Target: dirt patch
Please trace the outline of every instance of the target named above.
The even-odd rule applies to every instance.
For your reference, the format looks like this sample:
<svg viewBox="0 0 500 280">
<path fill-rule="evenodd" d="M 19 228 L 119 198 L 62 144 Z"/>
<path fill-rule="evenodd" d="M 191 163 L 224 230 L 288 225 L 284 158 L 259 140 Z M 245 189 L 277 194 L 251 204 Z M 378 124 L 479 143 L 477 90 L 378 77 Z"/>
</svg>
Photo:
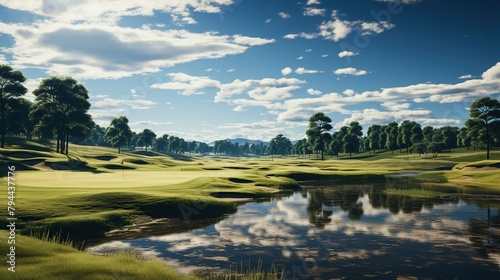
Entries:
<svg viewBox="0 0 500 280">
<path fill-rule="evenodd" d="M 461 169 L 459 170 L 462 171 L 500 171 L 500 164 L 495 164 L 491 165 L 482 165 L 468 166 Z"/>
</svg>

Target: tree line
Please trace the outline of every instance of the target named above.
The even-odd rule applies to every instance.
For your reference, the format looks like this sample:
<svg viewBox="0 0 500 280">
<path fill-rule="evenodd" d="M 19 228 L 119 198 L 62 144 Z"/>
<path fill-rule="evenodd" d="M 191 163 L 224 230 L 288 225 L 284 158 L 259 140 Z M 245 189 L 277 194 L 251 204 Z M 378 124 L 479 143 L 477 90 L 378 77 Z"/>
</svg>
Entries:
<svg viewBox="0 0 500 280">
<path fill-rule="evenodd" d="M 0 123 L 1 147 L 4 148 L 5 134 L 24 135 L 30 139 L 34 136 L 43 140 L 55 140 L 57 153 L 69 154 L 69 142 L 90 145 L 117 147 L 119 154 L 123 148 L 132 149 L 139 147 L 165 153 L 215 154 L 236 156 L 241 155 L 308 155 L 315 154 L 323 160 L 325 154 L 338 157 L 341 152 L 350 154 L 362 152 L 377 153 L 385 151 L 395 151 L 422 154 L 435 154 L 458 147 L 476 148 L 486 146 L 488 160 L 490 156 L 490 147 L 500 145 L 500 101 L 487 97 L 482 97 L 473 102 L 470 107 L 470 117 L 462 128 L 447 126 L 436 128 L 422 125 L 414 121 L 405 120 L 400 123 L 374 124 L 367 129 L 367 134 L 363 136 L 363 128 L 357 121 L 332 132 L 331 118 L 321 112 L 313 114 L 309 119 L 309 126 L 305 133 L 307 137 L 298 141 L 294 145 L 284 134 L 279 134 L 270 141 L 269 145 L 246 143 L 242 145 L 225 140 L 215 141 L 213 148 L 204 142 L 188 141 L 176 136 L 165 134 L 159 137 L 149 128 L 138 133 L 131 131 L 126 115 L 113 118 L 107 128 L 101 127 L 94 122 L 88 112 L 90 106 L 88 90 L 81 83 L 70 77 L 53 76 L 42 80 L 38 88 L 33 91 L 36 99 L 33 103 L 23 97 L 28 90 L 22 84 L 26 79 L 22 72 L 14 70 L 8 65 L 0 65 Z"/>
</svg>

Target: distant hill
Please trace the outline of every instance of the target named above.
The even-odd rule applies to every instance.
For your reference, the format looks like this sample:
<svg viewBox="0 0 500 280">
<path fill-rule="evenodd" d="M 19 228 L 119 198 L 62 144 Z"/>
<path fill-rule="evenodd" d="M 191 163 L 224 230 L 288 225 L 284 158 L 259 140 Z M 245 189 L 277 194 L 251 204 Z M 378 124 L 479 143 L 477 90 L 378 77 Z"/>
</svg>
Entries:
<svg viewBox="0 0 500 280">
<path fill-rule="evenodd" d="M 232 139 L 223 139 L 225 140 L 234 144 L 234 143 L 238 143 L 240 145 L 245 145 L 245 143 L 248 143 L 250 145 L 254 144 L 258 145 L 258 144 L 262 143 L 265 145 L 269 145 L 269 142 L 264 141 L 260 140 L 254 140 L 243 138 L 236 138 Z M 215 141 L 208 143 L 209 146 L 214 146 L 215 142 Z"/>
</svg>

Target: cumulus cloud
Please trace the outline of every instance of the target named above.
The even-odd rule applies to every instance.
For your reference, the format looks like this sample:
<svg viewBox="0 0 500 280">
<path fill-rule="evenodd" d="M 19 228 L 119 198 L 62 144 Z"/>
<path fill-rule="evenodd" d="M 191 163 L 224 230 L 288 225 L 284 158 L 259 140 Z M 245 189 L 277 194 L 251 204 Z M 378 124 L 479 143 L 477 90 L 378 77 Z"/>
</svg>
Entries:
<svg viewBox="0 0 500 280">
<path fill-rule="evenodd" d="M 300 88 L 299 85 L 305 83 L 305 81 L 293 78 L 283 78 L 277 79 L 269 78 L 265 78 L 260 80 L 241 80 L 237 79 L 230 83 L 221 85 L 220 88 L 215 97 L 215 102 L 222 102 L 226 101 L 235 95 L 240 95 L 245 93 L 256 101 L 270 101 L 284 99 L 292 96 L 292 92 Z"/>
<path fill-rule="evenodd" d="M 359 20 L 355 21 L 351 21 L 340 18 L 338 11 L 334 10 L 331 15 L 332 19 L 327 21 L 323 21 L 318 27 L 318 33 L 294 33 L 285 35 L 284 38 L 289 39 L 303 38 L 308 39 L 313 39 L 319 37 L 337 42 L 345 38 L 354 31 L 359 31 L 361 35 L 365 35 L 366 36 L 379 34 L 396 26 L 388 21 L 374 22 L 367 22 Z M 322 9 L 306 8 L 306 12 L 309 10 L 314 11 Z M 310 15 L 316 15 L 315 13 Z"/>
<path fill-rule="evenodd" d="M 349 51 L 343 51 L 341 52 L 337 55 L 341 58 L 346 57 L 350 57 L 359 55 L 359 53 L 357 53 Z"/>
<path fill-rule="evenodd" d="M 311 74 L 322 73 L 322 71 L 316 70 L 306 69 L 302 67 L 297 68 L 294 72 L 295 72 L 295 73 L 300 75 L 305 74 Z"/>
<path fill-rule="evenodd" d="M 355 68 L 351 67 L 347 67 L 349 68 L 344 68 L 338 69 L 334 71 L 334 74 L 339 75 L 348 75 L 359 76 L 366 75 L 368 72 L 365 70 L 359 70 Z"/>
<path fill-rule="evenodd" d="M 199 33 L 194 33 L 184 30 L 147 30 L 95 24 L 64 24 L 44 21 L 29 25 L 0 23 L 0 32 L 13 35 L 15 44 L 10 48 L 4 48 L 7 52 L 12 53 L 12 65 L 17 68 L 37 68 L 44 69 L 51 75 L 66 75 L 81 79 L 118 78 L 139 74 L 157 72 L 162 68 L 201 59 L 214 59 L 245 52 L 250 47 L 274 42 L 274 40 L 255 38 L 240 35 L 230 36 L 219 35 L 213 32 Z"/>
<path fill-rule="evenodd" d="M 326 10 L 324 9 L 308 7 L 304 9 L 304 16 L 325 16 L 325 14 Z"/>
<path fill-rule="evenodd" d="M 291 17 L 292 16 L 284 12 L 281 12 L 277 15 L 283 19 L 287 19 Z"/>
<path fill-rule="evenodd" d="M 320 1 L 318 0 L 308 0 L 306 4 L 307 5 L 316 5 L 320 4 Z"/>
<path fill-rule="evenodd" d="M 182 24 L 195 24 L 196 22 L 192 16 L 193 11 L 204 13 L 221 13 L 223 8 L 233 4 L 233 0 L 180 1 L 134 1 L 130 0 L 114 1 L 84 0 L 74 1 L 76 0 L 60 1 L 50 0 L 46 1 L 30 0 L 18 1 L 0 0 L 0 4 L 11 9 L 25 11 L 54 20 L 67 23 L 87 22 L 115 24 L 122 18 L 126 16 L 152 16 L 156 12 L 160 12 L 170 14 L 175 22 Z"/>
<path fill-rule="evenodd" d="M 171 82 L 158 84 L 154 84 L 150 87 L 157 89 L 179 90 L 179 94 L 185 95 L 187 96 L 195 94 L 204 94 L 203 89 L 215 88 L 219 88 L 221 84 L 219 81 L 210 79 L 209 77 L 201 76 L 191 76 L 185 73 L 170 73 L 166 75 L 171 78 Z"/>
<path fill-rule="evenodd" d="M 410 108 L 410 103 L 403 103 L 399 104 L 396 102 L 388 101 L 381 104 L 384 108 L 390 111 L 398 111 L 405 110 Z"/>
<path fill-rule="evenodd" d="M 322 94 L 322 92 L 318 90 L 315 90 L 311 88 L 307 90 L 307 94 L 308 92 L 311 96 L 312 95 L 318 96 Z"/>
<path fill-rule="evenodd" d="M 286 76 L 287 75 L 291 74 L 293 72 L 292 68 L 288 67 L 286 67 L 281 70 L 282 75 Z"/>
</svg>

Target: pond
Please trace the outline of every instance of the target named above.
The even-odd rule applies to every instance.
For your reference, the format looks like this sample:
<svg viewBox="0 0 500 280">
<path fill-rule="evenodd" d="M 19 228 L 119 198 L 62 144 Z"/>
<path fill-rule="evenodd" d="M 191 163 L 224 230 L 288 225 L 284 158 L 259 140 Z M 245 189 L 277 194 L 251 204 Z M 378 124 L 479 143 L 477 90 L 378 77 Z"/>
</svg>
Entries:
<svg viewBox="0 0 500 280">
<path fill-rule="evenodd" d="M 129 240 L 113 241 L 89 248 L 93 253 L 106 253 L 118 250 L 132 250 L 144 255 L 161 258 L 169 265 L 183 272 L 191 272 L 195 269 L 212 268 L 227 269 L 231 266 L 256 266 L 260 259 L 265 270 L 273 266 L 285 268 L 286 279 L 323 279 L 344 278 L 351 279 L 368 278 L 391 279 L 401 278 L 418 279 L 500 279 L 500 202 L 488 200 L 445 200 L 437 198 L 420 198 L 384 194 L 384 189 L 397 187 L 397 185 L 349 185 L 325 187 L 316 183 L 288 196 L 273 198 L 267 201 L 252 202 L 241 205 L 236 213 L 210 226 L 187 232 L 161 235 Z M 440 191 L 447 192 L 465 191 L 444 186 Z M 422 189 L 427 187 L 419 185 L 413 187 Z"/>
</svg>

